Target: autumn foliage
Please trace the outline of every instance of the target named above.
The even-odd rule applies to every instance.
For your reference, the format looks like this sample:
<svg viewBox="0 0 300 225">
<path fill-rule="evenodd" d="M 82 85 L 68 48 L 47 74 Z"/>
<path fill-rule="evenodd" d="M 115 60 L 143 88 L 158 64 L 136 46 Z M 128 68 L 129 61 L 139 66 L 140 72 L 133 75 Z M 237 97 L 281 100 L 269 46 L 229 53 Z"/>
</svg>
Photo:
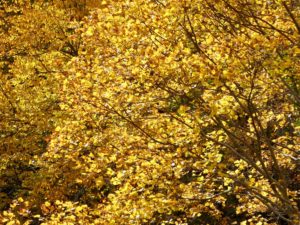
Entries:
<svg viewBox="0 0 300 225">
<path fill-rule="evenodd" d="M 116 0 L 112 1 L 86 0 L 20 0 L 0 1 L 0 221 L 6 225 L 21 224 L 117 224 L 189 224 L 286 224 L 295 225 L 300 223 L 300 150 L 300 2 L 295 0 Z"/>
</svg>

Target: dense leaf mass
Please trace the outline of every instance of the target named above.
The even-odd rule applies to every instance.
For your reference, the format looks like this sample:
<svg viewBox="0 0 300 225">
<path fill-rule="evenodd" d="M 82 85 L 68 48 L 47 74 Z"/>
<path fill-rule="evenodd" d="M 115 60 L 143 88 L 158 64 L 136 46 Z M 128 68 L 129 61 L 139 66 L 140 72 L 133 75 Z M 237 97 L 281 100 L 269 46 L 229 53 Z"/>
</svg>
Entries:
<svg viewBox="0 0 300 225">
<path fill-rule="evenodd" d="M 135 224 L 139 225 L 172 224 L 243 224 L 286 224 L 295 225 L 300 223 L 300 116 L 300 2 L 295 0 L 110 0 L 106 1 L 94 0 L 20 0 L 0 1 L 0 224 L 54 225 L 59 224 Z"/>
</svg>

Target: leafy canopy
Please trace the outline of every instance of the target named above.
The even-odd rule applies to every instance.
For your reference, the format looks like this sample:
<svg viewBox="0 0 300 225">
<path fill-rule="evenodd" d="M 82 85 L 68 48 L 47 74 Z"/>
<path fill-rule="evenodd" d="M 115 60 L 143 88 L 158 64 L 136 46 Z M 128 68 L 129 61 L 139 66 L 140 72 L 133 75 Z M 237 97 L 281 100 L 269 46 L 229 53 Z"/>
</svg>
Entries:
<svg viewBox="0 0 300 225">
<path fill-rule="evenodd" d="M 59 3 L 43 4 L 34 3 L 26 12 L 16 16 L 18 20 L 16 28 L 24 39 L 21 46 L 13 45 L 13 50 L 32 44 L 24 56 L 15 57 L 9 65 L 11 75 L 18 75 L 15 95 L 10 98 L 17 102 L 27 121 L 51 125 L 49 143 L 35 158 L 35 165 L 40 168 L 32 179 L 38 184 L 12 203 L 10 209 L 3 211 L 3 221 L 24 222 L 39 221 L 45 224 L 218 224 L 262 224 L 299 223 L 299 120 L 299 64 L 300 6 L 297 1 L 238 1 L 187 0 L 183 1 L 124 0 L 71 4 L 60 10 Z M 32 83 L 35 70 L 45 73 L 47 84 L 35 83 L 37 96 L 25 94 L 28 90 L 20 81 L 25 74 Z M 34 20 L 32 27 L 43 34 L 37 43 L 48 43 L 48 47 L 40 48 L 28 40 L 28 19 Z M 62 19 L 57 20 L 51 15 L 42 27 L 37 25 L 40 6 Z M 41 112 L 43 104 L 58 105 L 53 116 L 48 109 Z M 7 110 L 13 110 L 7 101 Z M 40 196 L 40 201 L 34 200 L 36 195 Z M 39 51 L 38 56 L 30 51 Z M 20 150 L 16 147 L 13 156 Z"/>
</svg>

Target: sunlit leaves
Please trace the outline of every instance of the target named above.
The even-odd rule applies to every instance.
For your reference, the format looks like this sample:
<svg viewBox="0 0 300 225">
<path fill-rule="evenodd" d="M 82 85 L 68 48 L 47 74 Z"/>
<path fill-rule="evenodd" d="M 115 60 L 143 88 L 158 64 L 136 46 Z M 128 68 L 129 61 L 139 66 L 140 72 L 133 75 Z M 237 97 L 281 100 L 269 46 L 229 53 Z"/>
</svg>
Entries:
<svg viewBox="0 0 300 225">
<path fill-rule="evenodd" d="M 204 1 L 200 0 L 182 1 L 136 1 L 87 1 L 86 5 L 81 2 L 67 1 L 64 9 L 55 10 L 59 3 L 49 7 L 49 14 L 61 18 L 58 24 L 50 18 L 32 42 L 16 46 L 13 50 L 25 47 L 30 50 L 30 56 L 16 56 L 9 71 L 16 76 L 10 80 L 16 91 L 13 96 L 4 96 L 8 105 L 10 97 L 16 100 L 6 110 L 15 107 L 21 111 L 23 117 L 55 103 L 51 140 L 35 164 L 43 166 L 35 192 L 47 199 L 39 205 L 39 214 L 34 215 L 46 224 L 64 223 L 89 224 L 132 224 L 237 223 L 271 223 L 278 218 L 294 223 L 299 221 L 296 195 L 297 191 L 293 184 L 298 179 L 296 175 L 299 138 L 299 73 L 297 41 L 299 37 L 296 4 L 273 1 Z M 21 31 L 32 14 L 38 15 L 28 29 L 35 30 L 44 14 L 39 11 L 42 6 L 36 5 L 33 11 L 28 10 L 28 18 L 18 17 Z M 81 23 L 64 21 L 65 15 L 83 19 Z M 25 89 L 30 86 L 37 87 L 32 89 L 37 96 L 34 101 Z M 39 123 L 44 114 L 37 114 L 34 125 Z M 28 33 L 24 31 L 22 42 L 28 39 Z M 47 79 L 32 79 L 37 75 Z M 88 7 L 94 8 L 88 16 Z M 48 44 L 48 38 L 57 38 Z M 5 90 L 10 90 L 11 86 L 4 85 Z"/>
</svg>

